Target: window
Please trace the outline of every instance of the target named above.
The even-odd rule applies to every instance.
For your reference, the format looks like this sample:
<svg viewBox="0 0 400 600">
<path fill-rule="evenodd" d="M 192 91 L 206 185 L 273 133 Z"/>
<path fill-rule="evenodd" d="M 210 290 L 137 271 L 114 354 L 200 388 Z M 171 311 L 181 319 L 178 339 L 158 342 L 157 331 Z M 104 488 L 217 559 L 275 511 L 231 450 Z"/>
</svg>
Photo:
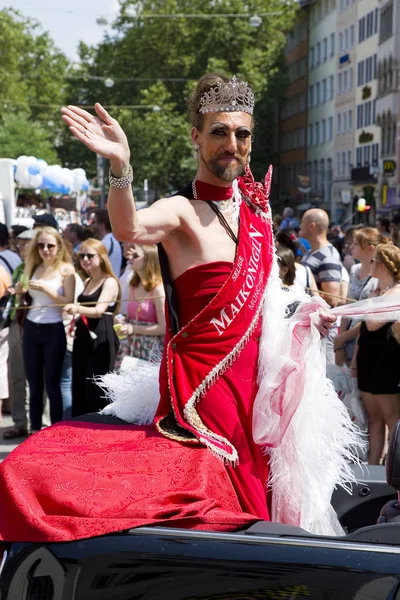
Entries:
<svg viewBox="0 0 400 600">
<path fill-rule="evenodd" d="M 360 86 L 364 84 L 364 61 L 360 61 L 358 64 L 358 76 L 357 85 Z"/>
<path fill-rule="evenodd" d="M 342 165 L 341 170 L 341 175 L 344 176 L 346 175 L 346 152 L 342 152 L 341 155 L 341 161 Z"/>
<path fill-rule="evenodd" d="M 311 47 L 309 53 L 309 67 L 311 71 L 314 67 L 314 47 Z"/>
<path fill-rule="evenodd" d="M 339 34 L 339 53 L 340 55 L 343 51 L 343 34 L 341 31 Z"/>
<path fill-rule="evenodd" d="M 311 108 L 314 106 L 314 89 L 312 85 L 310 86 L 309 87 L 309 96 L 308 107 Z"/>
<path fill-rule="evenodd" d="M 343 133 L 347 132 L 347 113 L 345 110 L 342 115 L 342 131 Z"/>
<path fill-rule="evenodd" d="M 350 175 L 350 171 L 352 160 L 352 153 L 351 151 L 347 151 L 347 175 Z"/>
<path fill-rule="evenodd" d="M 322 61 L 324 62 L 327 60 L 328 56 L 328 38 L 324 38 L 323 42 L 322 51 Z"/>
<path fill-rule="evenodd" d="M 302 128 L 298 130 L 298 145 L 299 147 L 303 147 L 305 143 L 305 133 L 303 128 Z"/>
<path fill-rule="evenodd" d="M 374 27 L 374 32 L 375 34 L 378 33 L 378 29 L 379 25 L 378 26 L 379 18 L 379 10 L 377 7 L 374 12 L 374 20 L 375 24 Z"/>
<path fill-rule="evenodd" d="M 365 37 L 365 17 L 364 17 L 359 20 L 359 38 L 358 43 L 362 43 L 364 41 Z"/>
<path fill-rule="evenodd" d="M 338 76 L 338 88 L 337 93 L 339 96 L 342 92 L 342 73 L 339 73 Z"/>
<path fill-rule="evenodd" d="M 366 59 L 365 64 L 365 83 L 367 83 L 371 81 L 372 79 L 372 71 L 373 61 L 372 63 L 373 57 L 370 57 Z"/>
<path fill-rule="evenodd" d="M 337 114 L 337 127 L 336 134 L 339 135 L 342 133 L 342 124 L 341 113 Z"/>
<path fill-rule="evenodd" d="M 373 79 L 376 79 L 377 77 L 377 54 L 374 54 L 373 61 Z"/>
<path fill-rule="evenodd" d="M 371 101 L 369 101 L 365 103 L 364 108 L 364 126 L 368 126 L 371 125 Z"/>
<path fill-rule="evenodd" d="M 371 12 L 367 14 L 366 33 L 366 38 L 368 38 L 373 35 L 373 11 L 371 11 Z"/>
<path fill-rule="evenodd" d="M 319 132 L 320 134 L 319 127 L 319 122 L 316 122 L 314 125 L 314 142 L 315 144 L 319 144 L 320 143 L 320 139 Z"/>
<path fill-rule="evenodd" d="M 331 75 L 329 78 L 329 100 L 332 100 L 334 96 L 334 75 Z"/>
<path fill-rule="evenodd" d="M 323 79 L 321 86 L 321 103 L 325 103 L 327 99 L 327 80 L 325 79 Z"/>
<path fill-rule="evenodd" d="M 319 41 L 316 46 L 316 53 L 315 62 L 316 66 L 320 64 L 321 60 L 321 45 Z"/>
<path fill-rule="evenodd" d="M 379 44 L 381 44 L 388 39 L 393 36 L 393 2 L 391 2 L 386 4 L 381 10 L 380 19 Z"/>
<path fill-rule="evenodd" d="M 321 142 L 323 145 L 326 141 L 326 121 L 324 118 L 321 122 L 320 131 Z"/>
<path fill-rule="evenodd" d="M 372 144 L 372 162 L 373 166 L 377 166 L 378 164 L 379 150 L 379 146 L 376 142 L 376 144 Z"/>
<path fill-rule="evenodd" d="M 332 141 L 333 137 L 333 117 L 329 117 L 328 122 L 328 141 Z"/>
<path fill-rule="evenodd" d="M 376 124 L 376 99 L 372 101 L 372 123 Z"/>
<path fill-rule="evenodd" d="M 356 157 L 357 167 L 361 167 L 362 165 L 362 148 L 357 148 L 356 151 Z"/>
<path fill-rule="evenodd" d="M 349 47 L 349 31 L 347 27 L 344 32 L 344 50 L 347 50 Z"/>
<path fill-rule="evenodd" d="M 349 110 L 348 113 L 348 121 L 347 119 L 348 125 L 348 131 L 352 131 L 352 110 Z"/>
<path fill-rule="evenodd" d="M 318 81 L 315 86 L 315 106 L 319 105 L 320 103 L 320 84 Z"/>
<path fill-rule="evenodd" d="M 370 164 L 370 147 L 371 146 L 367 145 L 363 147 L 363 160 L 364 166 L 369 166 Z"/>
<path fill-rule="evenodd" d="M 336 153 L 336 173 L 339 178 L 341 174 L 341 166 L 340 157 L 340 153 Z"/>
<path fill-rule="evenodd" d="M 330 57 L 333 57 L 335 53 L 335 33 L 332 33 L 330 36 Z"/>
<path fill-rule="evenodd" d="M 357 129 L 359 129 L 363 127 L 363 106 L 362 104 L 357 106 Z"/>
<path fill-rule="evenodd" d="M 308 144 L 309 146 L 313 145 L 313 125 L 308 125 Z"/>
<path fill-rule="evenodd" d="M 349 88 L 347 88 L 348 80 L 348 75 L 347 70 L 343 72 L 343 91 L 345 91 Z"/>
<path fill-rule="evenodd" d="M 351 67 L 348 71 L 349 75 L 349 85 L 348 89 L 351 90 L 353 87 L 353 70 Z"/>
<path fill-rule="evenodd" d="M 353 25 L 351 25 L 350 30 L 350 40 L 349 45 L 350 49 L 353 48 L 355 40 L 355 26 Z"/>
</svg>

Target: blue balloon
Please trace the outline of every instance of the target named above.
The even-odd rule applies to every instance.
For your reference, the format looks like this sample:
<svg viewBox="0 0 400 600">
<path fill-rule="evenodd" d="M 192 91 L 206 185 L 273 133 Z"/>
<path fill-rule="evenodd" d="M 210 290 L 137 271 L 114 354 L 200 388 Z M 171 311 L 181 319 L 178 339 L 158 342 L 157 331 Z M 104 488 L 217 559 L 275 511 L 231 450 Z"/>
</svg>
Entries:
<svg viewBox="0 0 400 600">
<path fill-rule="evenodd" d="M 89 189 L 90 183 L 88 179 L 87 179 L 82 183 L 81 188 L 82 191 L 87 191 Z"/>
<path fill-rule="evenodd" d="M 39 165 L 35 164 L 33 164 L 29 166 L 28 169 L 29 174 L 34 175 L 36 175 L 40 173 L 40 169 Z"/>
</svg>

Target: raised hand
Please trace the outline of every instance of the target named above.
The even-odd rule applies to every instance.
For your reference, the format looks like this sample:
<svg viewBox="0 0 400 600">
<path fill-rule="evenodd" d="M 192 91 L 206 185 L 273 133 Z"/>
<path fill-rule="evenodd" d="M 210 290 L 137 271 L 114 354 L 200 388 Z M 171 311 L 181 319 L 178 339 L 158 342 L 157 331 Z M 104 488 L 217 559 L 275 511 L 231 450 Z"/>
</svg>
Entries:
<svg viewBox="0 0 400 600">
<path fill-rule="evenodd" d="M 105 109 L 98 103 L 94 105 L 96 116 L 76 106 L 70 105 L 61 109 L 63 121 L 68 125 L 71 132 L 77 139 L 83 143 L 91 150 L 110 160 L 115 175 L 119 176 L 118 170 L 122 170 L 129 164 L 130 156 L 130 152 L 128 142 L 125 134 L 117 121 L 111 117 Z"/>
</svg>

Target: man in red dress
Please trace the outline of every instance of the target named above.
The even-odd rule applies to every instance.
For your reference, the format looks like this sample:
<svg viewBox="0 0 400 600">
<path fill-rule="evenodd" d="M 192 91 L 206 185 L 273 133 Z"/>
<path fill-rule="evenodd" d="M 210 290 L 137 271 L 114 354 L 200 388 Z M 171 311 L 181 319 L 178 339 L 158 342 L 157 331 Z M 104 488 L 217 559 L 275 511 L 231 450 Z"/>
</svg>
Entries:
<svg viewBox="0 0 400 600">
<path fill-rule="evenodd" d="M 190 100 L 191 138 L 198 160 L 198 169 L 194 180 L 174 197 L 162 199 L 137 213 L 131 186 L 133 177 L 127 138 L 118 123 L 99 104 L 95 105 L 96 117 L 74 105 L 63 109 L 63 119 L 78 140 L 111 162 L 108 207 L 114 234 L 118 240 L 140 244 L 161 244 L 167 258 L 169 272 L 177 301 L 176 314 L 169 313 L 169 327 L 160 375 L 160 401 L 154 421 L 158 436 L 146 430 L 122 432 L 109 445 L 111 430 L 107 435 L 86 429 L 83 437 L 78 425 L 62 424 L 40 434 L 21 455 L 5 462 L 0 486 L 9 508 L 19 489 L 18 504 L 28 529 L 18 531 L 18 539 L 43 539 L 73 539 L 150 523 L 165 523 L 168 514 L 171 525 L 231 530 L 257 519 L 269 519 L 267 496 L 268 462 L 252 436 L 253 407 L 258 388 L 258 360 L 263 302 L 273 266 L 273 240 L 268 200 L 271 178 L 270 169 L 264 185 L 254 182 L 248 167 L 252 139 L 254 95 L 247 83 L 215 74 L 209 74 L 201 78 Z M 104 506 L 105 490 L 109 488 L 110 469 L 106 463 L 117 458 L 125 467 L 112 481 L 111 495 L 118 491 L 118 506 Z M 28 459 L 32 466 L 41 447 L 46 447 L 46 470 L 41 463 L 39 482 L 30 470 L 25 478 L 14 475 Z M 74 455 L 59 463 L 59 455 L 66 438 L 74 438 Z M 86 489 L 102 490 L 92 508 L 93 494 L 80 494 L 77 479 L 83 475 Z M 317 325 L 320 332 L 326 334 L 335 318 L 324 314 Z M 0 519 L 0 535 L 9 540 L 13 534 Z M 126 463 L 129 452 L 136 455 L 130 473 Z M 193 487 L 195 463 L 202 477 Z M 58 455 L 48 459 L 50 446 L 57 447 Z M 139 473 L 143 482 L 138 489 L 135 478 Z M 119 447 L 127 440 L 129 450 Z M 46 481 L 45 472 L 55 481 Z M 168 459 L 170 473 L 166 482 Z"/>
</svg>

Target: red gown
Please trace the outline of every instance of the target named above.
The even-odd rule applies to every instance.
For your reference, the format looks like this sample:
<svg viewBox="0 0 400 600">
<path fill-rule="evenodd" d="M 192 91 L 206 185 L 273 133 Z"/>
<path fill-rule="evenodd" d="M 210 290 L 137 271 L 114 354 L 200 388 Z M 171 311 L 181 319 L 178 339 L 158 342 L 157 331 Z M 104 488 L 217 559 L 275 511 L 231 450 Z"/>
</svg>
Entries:
<svg viewBox="0 0 400 600">
<path fill-rule="evenodd" d="M 67 541 L 92 537 L 145 525 L 157 525 L 219 531 L 233 531 L 259 520 L 269 520 L 266 495 L 267 461 L 252 439 L 252 408 L 256 391 L 258 344 L 256 331 L 234 364 L 222 377 L 225 394 L 216 394 L 212 387 L 199 404 L 198 410 L 204 423 L 213 431 L 229 439 L 239 453 L 239 464 L 235 467 L 226 466 L 204 446 L 181 443 L 164 437 L 152 426 L 108 425 L 74 421 L 58 423 L 29 438 L 9 455 L 0 466 L 0 539 L 8 541 Z M 232 265 L 226 261 L 193 267 L 174 281 L 180 303 L 179 318 L 182 325 L 187 323 L 215 296 L 229 275 Z"/>
</svg>

